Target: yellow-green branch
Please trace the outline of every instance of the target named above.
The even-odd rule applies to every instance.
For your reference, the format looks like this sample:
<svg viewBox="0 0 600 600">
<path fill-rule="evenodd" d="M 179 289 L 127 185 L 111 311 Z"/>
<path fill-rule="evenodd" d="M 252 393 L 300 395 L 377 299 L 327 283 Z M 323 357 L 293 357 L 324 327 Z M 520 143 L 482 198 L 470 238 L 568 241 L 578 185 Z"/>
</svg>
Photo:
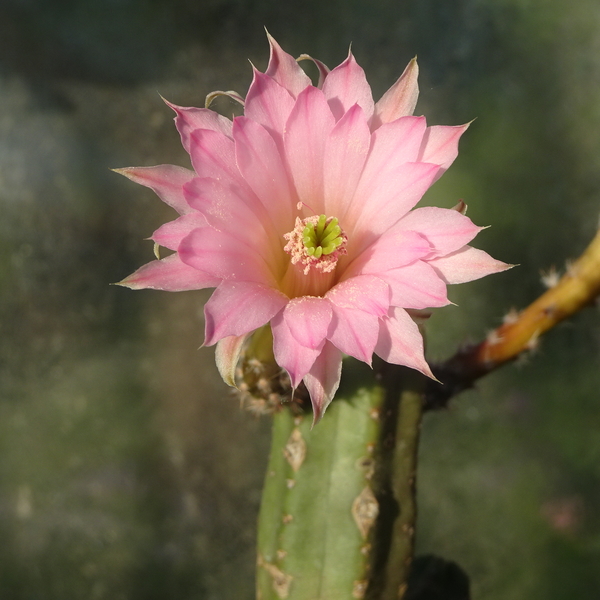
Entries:
<svg viewBox="0 0 600 600">
<path fill-rule="evenodd" d="M 509 314 L 502 325 L 490 333 L 484 341 L 476 345 L 462 349 L 446 362 L 435 367 L 434 372 L 443 385 L 432 383 L 426 392 L 426 408 L 438 408 L 444 406 L 453 395 L 472 386 L 475 380 L 519 356 L 522 352 L 535 349 L 541 335 L 581 309 L 592 304 L 600 293 L 600 231 L 578 260 L 571 264 L 562 278 L 552 287 L 520 313 Z"/>
</svg>

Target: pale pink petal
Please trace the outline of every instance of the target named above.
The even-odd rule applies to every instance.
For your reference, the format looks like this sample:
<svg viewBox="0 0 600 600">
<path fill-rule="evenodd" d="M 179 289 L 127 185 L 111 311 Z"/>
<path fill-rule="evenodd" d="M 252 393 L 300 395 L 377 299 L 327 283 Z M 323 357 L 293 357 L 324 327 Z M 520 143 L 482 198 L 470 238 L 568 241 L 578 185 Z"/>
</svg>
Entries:
<svg viewBox="0 0 600 600">
<path fill-rule="evenodd" d="M 433 126 L 428 128 L 423 138 L 423 142 L 419 153 L 418 160 L 424 162 L 432 163 L 440 165 L 441 169 L 438 175 L 438 179 L 446 171 L 456 158 L 458 154 L 458 143 L 460 138 L 470 125 L 468 122 L 467 124 L 459 126 Z"/>
<path fill-rule="evenodd" d="M 205 217 L 200 213 L 195 211 L 181 216 L 175 220 L 167 223 L 163 225 L 152 234 L 151 239 L 157 244 L 163 247 L 173 250 L 177 250 L 183 238 L 189 234 L 192 230 L 203 227 L 207 225 Z"/>
<path fill-rule="evenodd" d="M 390 304 L 390 290 L 388 285 L 380 278 L 370 275 L 365 275 L 352 278 L 338 284 L 327 293 L 326 297 L 332 304 L 334 315 L 327 338 L 343 352 L 366 362 L 370 365 L 374 348 L 378 338 L 379 326 L 379 317 L 387 315 Z"/>
<path fill-rule="evenodd" d="M 387 271 L 378 275 L 388 283 L 391 289 L 391 304 L 409 309 L 420 309 L 445 306 L 450 303 L 447 297 L 446 284 L 429 264 L 420 260 L 400 268 Z"/>
<path fill-rule="evenodd" d="M 371 136 L 362 110 L 359 105 L 353 105 L 338 122 L 332 131 L 326 143 L 324 159 L 324 198 L 325 208 L 324 213 L 328 215 L 341 216 L 345 207 L 349 205 L 353 197 L 365 163 L 370 146 Z"/>
<path fill-rule="evenodd" d="M 164 202 L 173 208 L 180 214 L 184 214 L 191 211 L 191 209 L 185 200 L 183 194 L 183 186 L 195 176 L 194 172 L 184 168 L 172 165 L 160 165 L 151 167 L 134 167 L 114 169 L 114 171 L 125 176 L 136 183 L 143 185 L 153 190 L 160 198 Z"/>
<path fill-rule="evenodd" d="M 244 117 L 239 117 L 234 120 L 233 131 L 237 164 L 247 183 L 261 201 L 274 223 L 280 225 L 279 229 L 282 234 L 292 229 L 293 225 L 293 213 L 298 200 L 294 190 L 288 178 L 286 167 L 273 139 L 262 126 Z"/>
<path fill-rule="evenodd" d="M 370 151 L 352 202 L 347 208 L 348 218 L 354 223 L 360 216 L 364 207 L 372 204 L 374 192 L 381 188 L 397 189 L 403 185 L 406 169 L 415 169 L 406 165 L 414 164 L 418 154 L 426 128 L 426 120 L 422 117 L 404 117 L 391 123 L 385 124 L 373 133 Z"/>
<path fill-rule="evenodd" d="M 358 104 L 363 110 L 367 120 L 371 118 L 374 108 L 374 104 L 371 89 L 368 83 L 363 69 L 359 66 L 350 52 L 348 58 L 328 74 L 323 84 L 323 91 L 328 101 L 336 120 L 340 119 L 346 111 L 350 109 L 354 104 Z"/>
<path fill-rule="evenodd" d="M 327 299 L 319 297 L 304 296 L 290 300 L 283 312 L 283 317 L 290 331 L 296 342 L 306 347 L 314 349 L 322 347 L 323 340 L 326 338 L 328 329 L 332 318 L 332 308 L 331 304 Z"/>
<path fill-rule="evenodd" d="M 191 137 L 191 149 L 190 154 L 193 166 L 198 177 L 208 177 L 229 180 L 245 188 L 245 183 L 236 166 L 235 159 L 235 147 L 232 139 L 218 132 L 203 129 L 192 132 Z"/>
<path fill-rule="evenodd" d="M 455 252 L 428 262 L 436 271 L 447 284 L 455 284 L 468 282 L 495 273 L 502 272 L 515 266 L 496 260 L 483 251 L 466 245 L 465 247 Z"/>
<path fill-rule="evenodd" d="M 325 339 L 319 347 L 313 349 L 299 344 L 291 332 L 283 316 L 284 311 L 280 311 L 271 321 L 271 326 L 273 334 L 273 347 L 275 359 L 278 365 L 285 369 L 290 376 L 291 384 L 295 388 L 299 385 L 303 378 L 310 370 L 325 344 Z"/>
<path fill-rule="evenodd" d="M 183 262 L 218 279 L 240 281 L 252 281 L 275 287 L 276 283 L 268 266 L 254 247 L 249 246 L 240 240 L 234 233 L 222 232 L 209 227 L 194 230 L 183 239 L 179 247 L 178 252 Z"/>
<path fill-rule="evenodd" d="M 390 304 L 390 291 L 389 287 L 381 278 L 371 275 L 361 275 L 344 281 L 338 284 L 329 290 L 325 297 L 333 304 L 338 307 L 343 308 L 357 309 L 379 317 L 386 315 Z"/>
<path fill-rule="evenodd" d="M 209 346 L 226 337 L 233 336 L 238 336 L 251 332 L 265 324 L 287 304 L 288 298 L 280 292 L 272 288 L 252 282 L 223 281 L 217 288 L 205 306 L 205 338 L 204 345 Z"/>
<path fill-rule="evenodd" d="M 240 189 L 232 186 L 230 182 L 206 177 L 208 178 L 194 178 L 184 186 L 184 195 L 189 205 L 197 211 L 205 215 L 207 222 L 216 229 L 223 230 L 231 229 L 232 225 L 236 230 L 257 229 L 262 230 L 260 219 L 255 210 L 262 207 L 253 194 L 240 194 Z M 243 223 L 244 227 L 237 227 Z"/>
<path fill-rule="evenodd" d="M 311 61 L 316 67 L 319 73 L 319 77 L 318 82 L 316 87 L 322 89 L 325 79 L 331 70 L 321 61 L 307 54 L 302 54 L 298 57 L 297 62 L 305 60 Z"/>
<path fill-rule="evenodd" d="M 424 348 L 423 339 L 417 325 L 403 308 L 395 308 L 390 310 L 389 316 L 382 319 L 379 338 L 374 352 L 388 363 L 403 365 L 415 369 L 428 376 L 434 378 L 424 356 Z"/>
<path fill-rule="evenodd" d="M 285 52 L 271 35 L 267 33 L 270 46 L 270 57 L 268 66 L 265 74 L 271 77 L 287 90 L 295 97 L 304 89 L 311 84 L 310 78 L 304 72 L 297 62 L 292 56 Z"/>
<path fill-rule="evenodd" d="M 215 287 L 220 283 L 220 279 L 202 272 L 182 262 L 178 254 L 173 254 L 165 258 L 148 263 L 117 284 L 134 289 L 153 289 L 167 291 L 181 291 L 194 290 Z"/>
<path fill-rule="evenodd" d="M 249 245 L 254 246 L 259 253 L 269 260 L 270 264 L 279 264 L 285 259 L 281 250 L 282 238 L 279 232 L 275 232 L 269 225 L 270 219 L 263 206 L 253 193 L 249 190 L 245 191 L 225 180 L 218 180 L 211 178 L 195 178 L 184 186 L 184 194 L 189 204 L 203 215 L 212 227 L 221 231 L 235 231 L 236 236 Z"/>
<path fill-rule="evenodd" d="M 430 255 L 432 250 L 431 245 L 426 238 L 417 232 L 410 231 L 392 232 L 387 231 L 366 249 L 358 254 L 357 258 L 344 270 L 344 278 L 362 274 L 380 274 L 392 269 L 399 268 Z"/>
<path fill-rule="evenodd" d="M 304 201 L 318 214 L 324 210 L 323 201 L 324 190 L 323 185 L 323 167 L 326 142 L 335 124 L 335 120 L 321 90 L 311 86 L 306 88 L 299 94 L 286 126 L 284 138 L 284 143 L 287 159 L 299 198 Z"/>
<path fill-rule="evenodd" d="M 408 230 L 420 232 L 430 243 L 438 256 L 450 253 L 463 247 L 469 242 L 484 228 L 474 225 L 472 221 L 455 210 L 432 207 L 421 207 L 408 213 L 393 227 L 393 231 L 404 231 Z"/>
<path fill-rule="evenodd" d="M 396 171 L 399 166 L 403 164 L 417 161 L 418 154 L 427 128 L 425 118 L 408 116 L 383 125 L 373 133 L 371 148 L 360 184 L 366 191 L 373 186 L 373 182 L 391 172 Z"/>
<path fill-rule="evenodd" d="M 236 387 L 235 375 L 237 367 L 245 342 L 251 334 L 250 333 L 239 336 L 232 336 L 221 339 L 216 345 L 215 354 L 216 365 L 221 376 L 226 384 L 232 387 Z"/>
<path fill-rule="evenodd" d="M 206 129 L 215 131 L 231 137 L 232 124 L 231 120 L 207 108 L 183 107 L 178 106 L 169 102 L 163 98 L 163 101 L 177 114 L 174 120 L 177 129 L 181 137 L 182 145 L 189 154 L 191 143 L 190 137 L 192 132 L 197 129 Z"/>
<path fill-rule="evenodd" d="M 354 223 L 354 231 L 358 247 L 364 247 L 365 242 L 370 243 L 374 236 L 381 234 L 389 229 L 399 221 L 407 212 L 411 210 L 429 188 L 436 177 L 439 167 L 428 163 L 406 163 L 397 168 L 395 172 L 389 173 L 374 182 L 370 195 L 366 196 L 365 203 L 361 206 L 357 204 L 356 199 L 363 196 L 357 193 L 351 208 L 352 212 L 348 217 L 350 222 Z"/>
<path fill-rule="evenodd" d="M 205 108 L 210 108 L 211 104 L 218 98 L 222 97 L 226 97 L 232 101 L 236 102 L 242 106 L 244 106 L 244 99 L 239 93 L 232 90 L 226 91 L 216 90 L 206 95 L 205 101 Z"/>
<path fill-rule="evenodd" d="M 413 114 L 417 101 L 419 93 L 418 82 L 418 65 L 415 57 L 409 63 L 400 77 L 394 84 L 382 97 L 376 104 L 373 117 L 371 124 L 371 129 L 375 130 L 383 124 L 393 121 L 401 117 Z"/>
<path fill-rule="evenodd" d="M 253 80 L 247 95 L 244 113 L 246 117 L 264 126 L 274 138 L 281 150 L 281 141 L 285 125 L 294 106 L 294 97 L 283 87 L 272 78 L 254 69 Z"/>
<path fill-rule="evenodd" d="M 342 353 L 336 348 L 331 343 L 327 342 L 310 370 L 303 379 L 311 398 L 313 410 L 313 426 L 321 419 L 327 407 L 333 399 L 338 388 L 341 376 L 342 362 Z"/>
<path fill-rule="evenodd" d="M 378 339 L 379 331 L 379 317 L 361 310 L 333 305 L 333 317 L 327 339 L 343 352 L 371 365 L 373 352 Z"/>
</svg>

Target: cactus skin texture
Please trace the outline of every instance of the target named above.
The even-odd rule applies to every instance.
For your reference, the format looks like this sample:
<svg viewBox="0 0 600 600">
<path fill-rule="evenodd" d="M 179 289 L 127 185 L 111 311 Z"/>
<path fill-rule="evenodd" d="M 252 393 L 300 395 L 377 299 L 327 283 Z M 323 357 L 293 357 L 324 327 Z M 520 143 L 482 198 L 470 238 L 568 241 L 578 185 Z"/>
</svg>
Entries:
<svg viewBox="0 0 600 600">
<path fill-rule="evenodd" d="M 322 600 L 364 598 L 369 577 L 371 538 L 378 508 L 372 484 L 381 423 L 380 415 L 384 399 L 384 389 L 377 384 L 342 396 L 331 405 L 324 419 L 311 430 L 312 414 L 296 418 L 287 408 L 275 414 L 271 452 L 266 477 L 259 522 L 258 545 L 257 596 L 258 600 Z"/>
</svg>

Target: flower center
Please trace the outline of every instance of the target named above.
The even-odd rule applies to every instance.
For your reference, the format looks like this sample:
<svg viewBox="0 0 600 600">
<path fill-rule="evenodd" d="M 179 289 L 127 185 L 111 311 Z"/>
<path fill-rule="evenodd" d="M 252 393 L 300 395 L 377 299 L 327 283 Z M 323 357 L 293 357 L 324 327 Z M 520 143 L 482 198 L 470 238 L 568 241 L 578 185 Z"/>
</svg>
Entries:
<svg viewBox="0 0 600 600">
<path fill-rule="evenodd" d="M 333 253 L 344 241 L 341 235 L 341 229 L 336 218 L 327 219 L 326 215 L 320 215 L 316 224 L 308 222 L 303 229 L 303 239 L 304 245 L 307 250 L 308 255 L 319 258 L 323 255 L 328 255 Z"/>
<path fill-rule="evenodd" d="M 324 273 L 332 272 L 335 268 L 339 255 L 346 254 L 346 247 L 347 237 L 339 226 L 337 218 L 324 215 L 318 216 L 314 215 L 304 219 L 296 218 L 295 229 L 283 236 L 288 242 L 284 249 L 291 257 L 292 264 L 301 264 L 304 274 L 308 274 L 312 267 Z"/>
</svg>

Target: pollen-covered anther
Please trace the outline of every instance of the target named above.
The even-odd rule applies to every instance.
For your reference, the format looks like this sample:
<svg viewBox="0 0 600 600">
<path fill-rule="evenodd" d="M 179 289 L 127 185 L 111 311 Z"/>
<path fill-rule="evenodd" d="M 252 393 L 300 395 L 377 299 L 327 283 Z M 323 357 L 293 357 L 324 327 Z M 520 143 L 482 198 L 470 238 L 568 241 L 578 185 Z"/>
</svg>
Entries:
<svg viewBox="0 0 600 600">
<path fill-rule="evenodd" d="M 314 215 L 304 219 L 297 218 L 294 229 L 283 236 L 288 241 L 284 249 L 291 257 L 292 264 L 300 264 L 303 269 L 304 274 L 308 274 L 312 267 L 324 273 L 334 271 L 339 256 L 346 253 L 347 237 L 338 223 L 338 218 Z"/>
</svg>

